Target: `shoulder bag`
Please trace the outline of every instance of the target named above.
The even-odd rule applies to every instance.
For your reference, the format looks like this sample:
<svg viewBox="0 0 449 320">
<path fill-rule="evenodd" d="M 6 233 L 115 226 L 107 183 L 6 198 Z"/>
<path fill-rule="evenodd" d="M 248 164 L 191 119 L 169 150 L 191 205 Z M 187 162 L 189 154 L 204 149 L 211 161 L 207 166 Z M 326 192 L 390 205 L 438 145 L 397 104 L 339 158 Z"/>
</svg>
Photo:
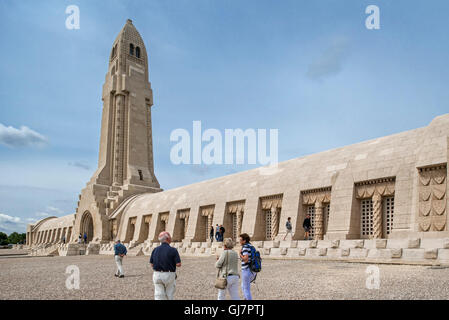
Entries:
<svg viewBox="0 0 449 320">
<path fill-rule="evenodd" d="M 215 288 L 220 289 L 226 289 L 227 285 L 228 266 L 228 258 L 229 252 L 227 252 L 226 255 L 225 261 L 226 267 L 226 271 L 225 275 L 221 277 L 219 276 L 220 274 L 221 268 L 219 269 L 217 274 L 217 278 L 215 282 Z M 227 249 L 226 251 L 228 251 Z"/>
</svg>

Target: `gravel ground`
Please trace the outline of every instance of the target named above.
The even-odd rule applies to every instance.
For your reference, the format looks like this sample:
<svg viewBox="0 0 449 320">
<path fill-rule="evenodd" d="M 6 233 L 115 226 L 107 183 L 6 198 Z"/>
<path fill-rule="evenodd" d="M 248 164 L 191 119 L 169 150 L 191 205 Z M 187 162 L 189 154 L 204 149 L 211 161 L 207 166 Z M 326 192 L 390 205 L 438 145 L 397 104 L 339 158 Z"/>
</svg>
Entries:
<svg viewBox="0 0 449 320">
<path fill-rule="evenodd" d="M 367 264 L 353 263 L 288 260 L 273 260 L 265 259 L 263 263 L 263 271 L 258 275 L 256 283 L 252 285 L 253 298 L 258 299 L 385 299 L 449 299 L 449 268 L 436 268 L 421 266 L 393 265 L 378 265 L 380 272 L 380 289 L 366 289 Z M 112 256 L 95 255 L 91 256 L 48 257 L 0 257 L 0 299 L 153 299 L 152 272 L 148 264 L 148 257 L 126 257 L 124 261 L 125 279 L 114 278 L 115 264 Z M 183 265 L 178 272 L 177 288 L 175 298 L 190 300 L 215 299 L 217 291 L 213 286 L 216 274 L 214 257 L 189 258 L 183 257 Z M 77 265 L 80 271 L 80 290 L 68 290 L 65 285 L 68 276 L 65 272 L 68 265 Z"/>
<path fill-rule="evenodd" d="M 23 249 L 0 249 L 0 256 L 13 255 L 25 255 L 29 253 L 29 250 Z"/>
</svg>

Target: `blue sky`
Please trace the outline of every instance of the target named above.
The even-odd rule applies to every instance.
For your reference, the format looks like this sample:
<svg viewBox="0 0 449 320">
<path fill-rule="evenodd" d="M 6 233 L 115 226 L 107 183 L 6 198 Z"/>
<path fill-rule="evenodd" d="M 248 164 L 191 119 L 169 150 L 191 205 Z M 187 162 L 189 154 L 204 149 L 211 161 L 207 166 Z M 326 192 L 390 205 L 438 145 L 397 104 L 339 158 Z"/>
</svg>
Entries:
<svg viewBox="0 0 449 320">
<path fill-rule="evenodd" d="M 3 45 L 0 56 L 0 232 L 24 231 L 26 223 L 51 215 L 61 216 L 75 212 L 78 195 L 95 170 L 97 164 L 102 102 L 101 93 L 112 43 L 127 19 L 131 18 L 144 39 L 150 59 L 150 80 L 154 91 L 153 128 L 155 171 L 162 188 L 167 189 L 252 168 L 252 165 L 176 166 L 169 161 L 170 149 L 175 144 L 168 139 L 172 130 L 182 127 L 192 132 L 192 121 L 201 120 L 203 129 L 216 128 L 223 132 L 227 128 L 274 128 L 279 130 L 279 157 L 281 161 L 427 125 L 436 116 L 448 112 L 449 48 L 448 1 L 351 0 L 341 1 L 258 0 L 240 1 L 197 0 L 119 1 L 60 1 L 2 0 L 0 4 L 0 27 Z M 365 8 L 372 3 L 380 7 L 380 30 L 365 29 Z M 80 30 L 69 30 L 65 28 L 66 7 L 73 4 L 80 7 Z"/>
</svg>

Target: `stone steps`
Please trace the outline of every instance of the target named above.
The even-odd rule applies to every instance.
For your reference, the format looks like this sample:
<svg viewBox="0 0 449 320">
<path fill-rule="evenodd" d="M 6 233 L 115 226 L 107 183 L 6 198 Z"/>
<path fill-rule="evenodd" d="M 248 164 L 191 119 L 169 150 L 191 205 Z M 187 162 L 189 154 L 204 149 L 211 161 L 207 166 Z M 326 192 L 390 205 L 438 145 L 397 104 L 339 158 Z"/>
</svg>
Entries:
<svg viewBox="0 0 449 320">
<path fill-rule="evenodd" d="M 414 239 L 383 239 L 361 240 L 304 240 L 282 241 L 256 241 L 252 242 L 263 258 L 276 259 L 319 260 L 325 260 L 355 262 L 432 265 L 437 264 L 449 264 L 449 239 L 428 239 L 424 240 L 416 238 Z M 202 256 L 219 255 L 223 251 L 223 247 L 222 243 L 198 242 L 191 242 L 185 241 L 171 244 L 179 251 L 181 256 Z M 160 244 L 154 243 L 149 246 L 149 252 L 144 254 L 149 254 L 151 249 Z M 233 250 L 240 251 L 240 246 L 236 246 Z"/>
</svg>

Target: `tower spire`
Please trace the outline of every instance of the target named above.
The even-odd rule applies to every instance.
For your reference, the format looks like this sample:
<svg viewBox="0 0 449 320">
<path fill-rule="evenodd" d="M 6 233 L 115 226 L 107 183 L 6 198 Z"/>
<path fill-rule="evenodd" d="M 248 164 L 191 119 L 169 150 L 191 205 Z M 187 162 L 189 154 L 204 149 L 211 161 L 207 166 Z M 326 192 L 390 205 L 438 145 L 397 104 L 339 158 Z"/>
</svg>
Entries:
<svg viewBox="0 0 449 320">
<path fill-rule="evenodd" d="M 142 38 L 129 18 L 113 43 L 109 60 L 109 64 L 102 93 L 103 107 L 98 168 L 81 194 L 75 224 L 75 228 L 82 223 L 77 223 L 78 217 L 88 210 L 92 214 L 94 221 L 98 220 L 94 232 L 100 240 L 108 240 L 115 236 L 108 219 L 113 211 L 127 198 L 136 194 L 148 192 L 152 193 L 162 191 L 154 173 L 151 110 L 153 103 L 153 95 L 149 79 L 147 51 Z"/>
</svg>

